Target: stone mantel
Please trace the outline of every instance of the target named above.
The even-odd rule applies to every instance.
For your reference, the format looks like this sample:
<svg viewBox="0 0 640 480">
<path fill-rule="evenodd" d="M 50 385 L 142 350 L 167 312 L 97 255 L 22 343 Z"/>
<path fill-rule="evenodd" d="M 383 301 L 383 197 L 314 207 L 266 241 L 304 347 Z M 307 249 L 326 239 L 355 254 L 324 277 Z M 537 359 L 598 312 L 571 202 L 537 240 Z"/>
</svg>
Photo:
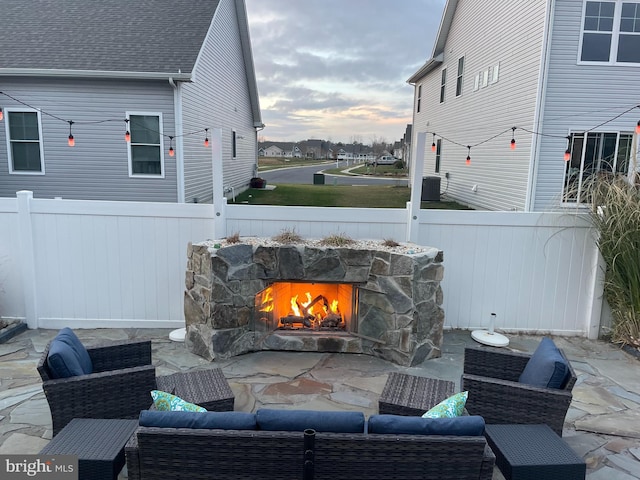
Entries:
<svg viewBox="0 0 640 480">
<path fill-rule="evenodd" d="M 186 343 L 189 350 L 210 361 L 259 350 L 327 351 L 370 354 L 406 366 L 418 364 L 426 359 L 440 356 L 444 316 L 440 283 L 444 272 L 442 251 L 426 247 L 395 253 L 392 249 L 323 247 L 304 245 L 260 245 L 241 243 L 215 248 L 211 243 L 189 244 L 184 307 L 187 331 Z M 325 335 L 267 331 L 255 316 L 255 296 L 274 281 L 291 281 L 352 283 L 358 287 L 357 332 Z"/>
</svg>

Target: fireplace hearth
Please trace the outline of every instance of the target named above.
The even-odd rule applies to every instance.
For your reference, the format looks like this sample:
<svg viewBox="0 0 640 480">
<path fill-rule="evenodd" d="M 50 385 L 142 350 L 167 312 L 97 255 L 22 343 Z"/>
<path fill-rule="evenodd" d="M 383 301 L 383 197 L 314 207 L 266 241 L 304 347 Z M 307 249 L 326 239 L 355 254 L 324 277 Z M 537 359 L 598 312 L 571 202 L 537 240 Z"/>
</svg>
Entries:
<svg viewBox="0 0 640 480">
<path fill-rule="evenodd" d="M 266 245 L 243 243 L 216 248 L 209 242 L 189 245 L 184 309 L 187 328 L 186 343 L 191 351 L 211 361 L 258 350 L 276 350 L 363 353 L 386 359 L 402 365 L 414 365 L 426 359 L 440 356 L 444 317 L 440 284 L 443 275 L 442 252 L 434 248 L 421 247 L 409 252 L 370 248 L 337 248 L 302 245 Z"/>
</svg>

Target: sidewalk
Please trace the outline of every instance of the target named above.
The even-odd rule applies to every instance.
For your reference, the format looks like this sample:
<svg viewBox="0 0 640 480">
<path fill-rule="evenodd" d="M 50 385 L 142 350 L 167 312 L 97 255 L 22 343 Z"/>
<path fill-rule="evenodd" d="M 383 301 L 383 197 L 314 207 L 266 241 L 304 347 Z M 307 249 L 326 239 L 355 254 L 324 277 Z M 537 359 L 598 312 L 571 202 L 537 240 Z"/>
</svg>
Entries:
<svg viewBox="0 0 640 480">
<path fill-rule="evenodd" d="M 86 345 L 112 340 L 149 338 L 153 340 L 153 360 L 159 376 L 192 369 L 221 367 L 236 396 L 235 410 L 254 411 L 260 407 L 363 411 L 368 416 L 377 412 L 377 401 L 389 372 L 397 371 L 452 380 L 459 386 L 465 345 L 475 344 L 467 331 L 445 332 L 442 357 L 411 368 L 401 367 L 377 358 L 364 355 L 282 352 L 259 352 L 210 363 L 188 352 L 183 344 L 171 342 L 168 338 L 170 330 L 148 329 L 102 329 L 75 331 Z M 568 356 L 579 378 L 573 391 L 573 402 L 566 419 L 563 439 L 587 462 L 587 480 L 628 480 L 640 478 L 640 360 L 607 343 L 579 338 L 554 337 L 554 341 Z M 29 330 L 0 346 L 0 454 L 21 453 L 37 453 L 51 438 L 51 417 L 35 366 L 46 344 L 58 332 L 51 330 Z M 540 338 L 532 336 L 510 336 L 510 349 L 528 352 L 535 350 Z M 494 479 L 504 478 L 496 468 Z"/>
</svg>

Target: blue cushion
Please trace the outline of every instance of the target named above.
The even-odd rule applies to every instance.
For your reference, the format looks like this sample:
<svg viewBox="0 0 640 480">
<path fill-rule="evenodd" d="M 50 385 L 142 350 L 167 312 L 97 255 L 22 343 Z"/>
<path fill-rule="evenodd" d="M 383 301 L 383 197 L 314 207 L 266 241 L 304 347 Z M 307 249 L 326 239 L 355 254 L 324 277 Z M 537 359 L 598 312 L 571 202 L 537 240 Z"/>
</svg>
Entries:
<svg viewBox="0 0 640 480">
<path fill-rule="evenodd" d="M 48 366 L 53 378 L 64 378 L 86 374 L 91 374 L 93 370 L 91 359 L 86 349 L 72 330 L 68 328 L 63 328 L 51 342 L 47 359 Z"/>
<path fill-rule="evenodd" d="M 479 416 L 465 416 L 449 418 L 425 418 L 413 416 L 387 415 L 373 415 L 369 418 L 368 425 L 368 432 L 371 434 L 403 434 L 426 435 L 474 436 L 480 436 L 484 434 L 485 423 L 483 417 Z"/>
<path fill-rule="evenodd" d="M 259 409 L 256 413 L 258 428 L 262 430 L 275 431 L 303 431 L 306 429 L 312 429 L 318 432 L 349 433 L 364 433 L 365 419 L 363 412 L 357 412 L 293 410 Z"/>
<path fill-rule="evenodd" d="M 548 337 L 544 337 L 531 357 L 528 362 L 519 378 L 519 382 L 539 387 L 552 388 L 560 389 L 564 387 L 570 377 L 570 371 L 566 361 L 552 340 Z"/>
<path fill-rule="evenodd" d="M 144 410 L 140 412 L 139 421 L 139 425 L 150 427 L 177 428 L 210 429 L 253 430 L 257 429 L 256 419 L 255 414 L 242 412 L 200 412 L 178 411 L 156 411 Z"/>
</svg>

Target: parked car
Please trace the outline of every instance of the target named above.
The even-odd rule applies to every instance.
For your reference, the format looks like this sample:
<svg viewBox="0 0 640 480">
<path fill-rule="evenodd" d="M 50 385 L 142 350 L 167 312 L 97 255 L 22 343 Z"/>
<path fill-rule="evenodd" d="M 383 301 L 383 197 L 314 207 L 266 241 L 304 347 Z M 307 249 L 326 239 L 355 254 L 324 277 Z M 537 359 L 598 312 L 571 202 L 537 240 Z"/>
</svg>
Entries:
<svg viewBox="0 0 640 480">
<path fill-rule="evenodd" d="M 386 155 L 378 158 L 375 162 L 378 165 L 392 165 L 396 162 L 396 158 L 392 156 L 388 155 Z"/>
</svg>

